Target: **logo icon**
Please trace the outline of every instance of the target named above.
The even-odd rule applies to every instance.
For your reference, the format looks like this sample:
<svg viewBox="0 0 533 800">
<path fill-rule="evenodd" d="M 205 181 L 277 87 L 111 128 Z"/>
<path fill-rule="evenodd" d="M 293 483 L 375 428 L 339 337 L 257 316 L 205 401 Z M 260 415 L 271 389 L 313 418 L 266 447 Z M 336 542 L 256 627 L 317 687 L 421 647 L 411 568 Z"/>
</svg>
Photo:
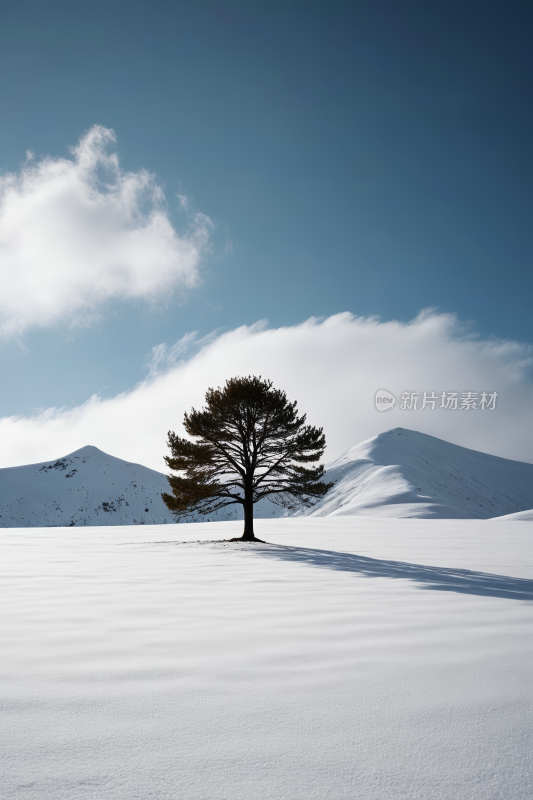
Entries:
<svg viewBox="0 0 533 800">
<path fill-rule="evenodd" d="M 391 410 L 394 406 L 396 402 L 395 396 L 390 392 L 384 389 L 379 389 L 375 394 L 374 400 L 376 409 L 380 412 L 385 412 Z"/>
</svg>

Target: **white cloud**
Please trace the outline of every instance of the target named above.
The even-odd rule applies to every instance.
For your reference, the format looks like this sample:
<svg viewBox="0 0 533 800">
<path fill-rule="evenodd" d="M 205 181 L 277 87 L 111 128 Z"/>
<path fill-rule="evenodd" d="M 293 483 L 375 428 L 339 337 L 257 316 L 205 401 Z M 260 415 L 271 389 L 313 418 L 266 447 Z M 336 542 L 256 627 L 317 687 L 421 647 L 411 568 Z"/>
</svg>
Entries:
<svg viewBox="0 0 533 800">
<path fill-rule="evenodd" d="M 111 399 L 91 398 L 85 405 L 69 410 L 51 409 L 31 418 L 4 418 L 0 420 L 1 466 L 29 463 L 58 457 L 90 443 L 112 454 L 163 471 L 167 430 L 180 430 L 184 410 L 201 406 L 207 387 L 222 385 L 227 377 L 259 373 L 287 392 L 289 399 L 296 399 L 312 424 L 323 426 L 328 440 L 327 458 L 331 458 L 354 444 L 396 426 L 422 431 L 461 445 L 508 458 L 533 462 L 533 388 L 527 376 L 533 362 L 533 347 L 517 343 L 476 338 L 467 333 L 452 315 L 423 314 L 409 324 L 357 318 L 347 313 L 286 328 L 266 329 L 263 323 L 226 332 L 205 343 L 187 361 L 183 359 L 194 338 L 191 334 L 175 345 L 175 361 L 170 347 L 158 346 L 153 375 L 130 391 Z M 381 414 L 374 410 L 373 399 L 375 390 L 386 387 L 398 397 L 402 390 L 435 391 L 498 391 L 499 399 L 496 411 L 402 411 L 397 408 Z M 157 373 L 166 363 L 166 372 Z"/>
<path fill-rule="evenodd" d="M 183 235 L 178 235 L 170 221 L 162 189 L 147 171 L 126 172 L 120 166 L 117 154 L 106 150 L 116 141 L 114 131 L 94 125 L 72 150 L 72 158 L 45 158 L 36 162 L 30 150 L 25 163 L 17 174 L 11 173 L 0 177 L 0 266 L 2 281 L 0 297 L 0 335 L 6 338 L 20 336 L 28 327 L 53 325 L 62 322 L 86 324 L 105 302 L 114 298 L 155 300 L 178 288 L 191 288 L 198 282 L 200 262 L 207 246 L 211 227 L 211 221 L 202 214 L 190 215 L 189 230 Z M 180 204 L 188 211 L 185 198 Z"/>
</svg>

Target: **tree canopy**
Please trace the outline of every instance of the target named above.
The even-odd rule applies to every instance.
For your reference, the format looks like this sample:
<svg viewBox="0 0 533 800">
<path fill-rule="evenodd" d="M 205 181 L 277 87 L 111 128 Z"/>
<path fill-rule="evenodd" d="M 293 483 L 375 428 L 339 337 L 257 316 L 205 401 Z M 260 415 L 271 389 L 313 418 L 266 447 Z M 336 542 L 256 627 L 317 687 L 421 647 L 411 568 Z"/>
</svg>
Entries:
<svg viewBox="0 0 533 800">
<path fill-rule="evenodd" d="M 205 407 L 200 411 L 193 409 L 184 415 L 184 428 L 190 439 L 181 437 L 169 430 L 168 443 L 172 456 L 165 456 L 167 467 L 177 473 L 167 476 L 172 493 L 161 495 L 167 506 L 179 519 L 208 515 L 228 506 L 240 504 L 244 507 L 244 525 L 243 540 L 256 541 L 253 526 L 253 507 L 260 499 L 269 497 L 273 502 L 289 508 L 314 505 L 334 484 L 323 482 L 324 466 L 309 466 L 320 460 L 326 445 L 323 429 L 307 425 L 305 413 L 299 417 L 296 402 L 289 402 L 284 391 L 273 388 L 272 382 L 255 376 L 228 379 L 223 388 L 208 389 L 205 398 Z"/>
</svg>

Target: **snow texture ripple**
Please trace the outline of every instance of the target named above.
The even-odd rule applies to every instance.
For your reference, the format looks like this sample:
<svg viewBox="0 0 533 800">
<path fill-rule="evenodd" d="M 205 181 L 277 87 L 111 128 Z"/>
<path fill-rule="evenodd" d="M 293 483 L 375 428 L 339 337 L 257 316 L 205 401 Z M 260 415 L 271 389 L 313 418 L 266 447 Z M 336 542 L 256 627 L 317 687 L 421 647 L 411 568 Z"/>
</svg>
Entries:
<svg viewBox="0 0 533 800">
<path fill-rule="evenodd" d="M 257 522 L 257 534 L 270 543 L 261 546 L 220 541 L 240 533 L 240 522 L 97 528 L 3 530 L 0 534 L 2 658 L 0 662 L 2 800 L 280 800 L 528 800 L 532 797 L 533 707 L 533 524 L 475 520 L 409 520 L 334 516 Z"/>
</svg>

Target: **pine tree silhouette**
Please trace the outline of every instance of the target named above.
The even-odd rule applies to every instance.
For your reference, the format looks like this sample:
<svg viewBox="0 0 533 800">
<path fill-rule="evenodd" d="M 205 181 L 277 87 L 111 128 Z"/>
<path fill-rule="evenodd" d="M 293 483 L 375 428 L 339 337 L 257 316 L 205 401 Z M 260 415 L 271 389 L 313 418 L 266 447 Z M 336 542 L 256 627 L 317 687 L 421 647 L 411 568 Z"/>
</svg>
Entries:
<svg viewBox="0 0 533 800">
<path fill-rule="evenodd" d="M 166 476 L 173 494 L 162 493 L 162 499 L 178 520 L 210 514 L 229 506 L 240 504 L 244 507 L 244 541 L 256 541 L 253 528 L 254 504 L 266 496 L 276 503 L 292 510 L 302 506 L 310 507 L 328 492 L 333 484 L 323 482 L 324 466 L 305 467 L 320 460 L 326 445 L 323 429 L 306 425 L 306 415 L 298 416 L 297 403 L 288 401 L 285 392 L 273 388 L 272 382 L 255 376 L 228 379 L 223 388 L 208 389 L 205 397 L 206 407 L 200 411 L 193 409 L 184 415 L 184 429 L 193 441 L 181 437 L 169 430 L 167 442 L 172 454 L 164 458 L 169 469 L 179 473 Z"/>
</svg>

